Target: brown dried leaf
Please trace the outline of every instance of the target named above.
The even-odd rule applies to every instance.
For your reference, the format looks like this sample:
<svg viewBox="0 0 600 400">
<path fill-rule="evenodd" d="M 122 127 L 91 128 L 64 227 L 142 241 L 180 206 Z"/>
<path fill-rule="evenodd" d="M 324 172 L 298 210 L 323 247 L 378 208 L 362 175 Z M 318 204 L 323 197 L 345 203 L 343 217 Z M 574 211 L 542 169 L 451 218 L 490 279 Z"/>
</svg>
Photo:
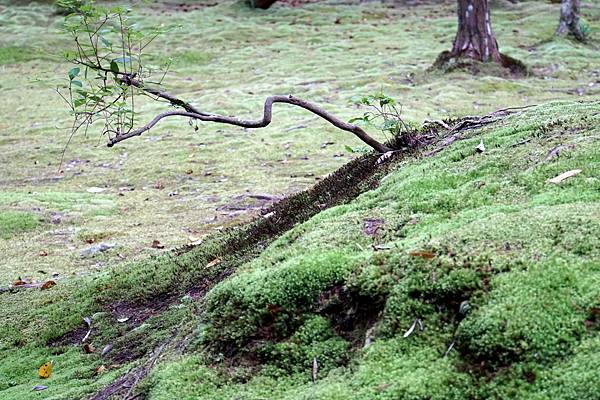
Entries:
<svg viewBox="0 0 600 400">
<path fill-rule="evenodd" d="M 13 282 L 12 286 L 15 287 L 20 286 L 27 285 L 27 282 L 26 282 L 20 278 L 17 279 L 17 280 Z"/>
<path fill-rule="evenodd" d="M 154 239 L 151 245 L 152 248 L 160 249 L 164 249 L 165 246 L 164 245 L 159 242 L 161 241 Z"/>
<path fill-rule="evenodd" d="M 86 343 L 82 346 L 84 353 L 89 354 L 94 353 L 95 351 L 95 347 L 90 344 Z"/>
<path fill-rule="evenodd" d="M 425 259 L 432 259 L 436 257 L 434 253 L 423 251 L 416 251 L 409 253 L 409 254 L 414 257 L 419 257 Z"/>
<path fill-rule="evenodd" d="M 41 290 L 46 290 L 56 285 L 56 282 L 53 280 L 48 280 L 48 281 L 44 283 L 41 287 Z"/>
<path fill-rule="evenodd" d="M 44 250 L 41 251 L 37 254 L 42 257 L 48 256 L 48 252 Z"/>
</svg>

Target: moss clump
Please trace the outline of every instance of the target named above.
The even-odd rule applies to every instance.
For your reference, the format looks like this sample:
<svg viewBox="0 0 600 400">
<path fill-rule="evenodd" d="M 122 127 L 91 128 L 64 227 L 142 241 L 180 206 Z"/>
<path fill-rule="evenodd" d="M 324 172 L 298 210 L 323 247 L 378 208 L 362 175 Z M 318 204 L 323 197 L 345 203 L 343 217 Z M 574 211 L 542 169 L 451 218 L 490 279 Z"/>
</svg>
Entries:
<svg viewBox="0 0 600 400">
<path fill-rule="evenodd" d="M 567 400 L 586 399 L 593 399 L 598 397 L 598 393 L 595 387 L 595 383 L 600 379 L 600 370 L 598 367 L 600 360 L 600 339 L 596 333 L 588 336 L 576 347 L 572 349 L 572 354 L 569 356 L 552 365 L 541 373 L 530 398 L 535 400 L 550 399 L 563 399 Z"/>
<path fill-rule="evenodd" d="M 206 343 L 233 343 L 239 347 L 251 337 L 257 335 L 259 327 L 268 326 L 272 337 L 288 337 L 302 320 L 302 314 L 312 309 L 320 293 L 326 289 L 343 281 L 344 277 L 357 261 L 356 257 L 349 256 L 342 251 L 337 250 L 313 255 L 309 257 L 295 257 L 280 263 L 277 268 L 258 268 L 249 273 L 238 275 L 216 286 L 207 296 L 207 318 L 211 323 L 206 332 Z"/>
<path fill-rule="evenodd" d="M 526 361 L 547 365 L 570 353 L 586 333 L 584 322 L 590 306 L 596 303 L 600 297 L 600 265 L 570 260 L 555 259 L 532 266 L 524 271 L 517 271 L 499 275 L 491 281 L 492 290 L 489 298 L 480 304 L 478 309 L 461 324 L 459 336 L 464 356 L 494 366 L 509 365 L 516 361 Z"/>
<path fill-rule="evenodd" d="M 283 342 L 273 344 L 269 343 L 261 347 L 258 351 L 261 357 L 270 367 L 274 367 L 275 371 L 271 370 L 271 373 L 277 371 L 279 376 L 283 372 L 287 374 L 297 373 L 310 375 L 314 368 L 313 361 L 317 361 L 317 374 L 325 375 L 332 369 L 346 363 L 350 355 L 349 350 L 350 344 L 335 334 L 328 320 L 320 316 L 309 317 L 309 318 L 289 339 Z"/>
<path fill-rule="evenodd" d="M 38 59 L 39 52 L 32 48 L 26 47 L 9 46 L 7 47 L 0 47 L 0 65 L 16 64 L 21 63 L 27 62 L 33 60 Z"/>
<path fill-rule="evenodd" d="M 6 211 L 4 212 L 0 212 L 0 239 L 9 239 L 17 234 L 34 230 L 40 225 L 40 217 L 34 214 L 27 212 L 20 212 Z"/>
</svg>

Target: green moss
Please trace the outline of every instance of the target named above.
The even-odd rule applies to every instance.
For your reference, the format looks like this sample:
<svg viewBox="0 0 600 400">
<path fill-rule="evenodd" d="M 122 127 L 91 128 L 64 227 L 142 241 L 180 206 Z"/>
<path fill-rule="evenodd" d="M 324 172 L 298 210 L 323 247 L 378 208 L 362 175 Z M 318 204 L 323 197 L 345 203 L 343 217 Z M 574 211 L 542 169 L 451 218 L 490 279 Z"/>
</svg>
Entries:
<svg viewBox="0 0 600 400">
<path fill-rule="evenodd" d="M 38 59 L 38 53 L 33 48 L 27 47 L 23 47 L 12 46 L 8 47 L 0 47 L 0 65 L 4 65 L 11 64 L 21 63 L 33 60 Z"/>
<path fill-rule="evenodd" d="M 218 341 L 242 344 L 252 335 L 256 334 L 258 328 L 270 320 L 276 335 L 285 337 L 300 323 L 298 319 L 302 312 L 311 308 L 321 292 L 343 281 L 344 277 L 358 260 L 355 256 L 349 256 L 341 250 L 317 253 L 309 257 L 295 257 L 280 263 L 276 269 L 268 268 L 256 269 L 250 273 L 238 275 L 216 286 L 207 296 L 207 318 L 210 323 L 206 333 L 206 342 L 211 343 Z"/>
<path fill-rule="evenodd" d="M 544 262 L 530 267 L 525 271 L 514 272 L 503 274 L 492 280 L 492 290 L 489 299 L 475 312 L 461 324 L 460 337 L 465 355 L 493 364 L 505 365 L 518 360 L 531 361 L 544 365 L 569 353 L 585 333 L 584 321 L 587 315 L 590 304 L 594 304 L 600 296 L 599 273 L 600 266 L 588 263 L 575 263 L 571 260 Z"/>
<path fill-rule="evenodd" d="M 74 348 L 62 353 L 58 353 L 52 349 L 42 349 L 28 346 L 18 349 L 13 349 L 6 351 L 0 351 L 2 362 L 0 366 L 0 390 L 3 399 L 9 400 L 26 399 L 36 399 L 40 397 L 40 393 L 32 390 L 34 386 L 43 385 L 49 387 L 43 393 L 44 398 L 54 400 L 85 397 L 112 381 L 123 371 L 118 368 L 110 369 L 102 375 L 97 375 L 94 370 L 104 363 L 97 354 L 84 354 L 79 348 Z M 42 379 L 38 377 L 38 369 L 43 363 L 53 361 L 53 372 L 50 378 Z"/>
<path fill-rule="evenodd" d="M 532 394 L 528 398 L 537 400 L 548 399 L 558 399 L 573 400 L 586 398 L 592 399 L 597 398 L 598 394 L 595 385 L 600 376 L 600 369 L 598 369 L 600 342 L 596 332 L 592 337 L 588 337 L 581 342 L 578 346 L 573 349 L 573 354 L 561 360 L 541 373 Z"/>
<path fill-rule="evenodd" d="M 325 374 L 334 368 L 344 364 L 349 360 L 349 343 L 336 335 L 328 320 L 319 316 L 308 319 L 287 341 L 274 344 L 268 343 L 257 351 L 268 365 L 267 369 L 274 367 L 280 376 L 282 371 L 287 374 L 294 373 L 306 373 L 313 370 L 313 361 L 316 360 L 320 373 Z M 275 371 L 269 370 L 270 374 Z"/>
<path fill-rule="evenodd" d="M 17 234 L 34 230 L 40 225 L 40 217 L 35 214 L 26 212 L 20 212 L 6 211 L 4 212 L 0 212 L 0 239 L 9 239 Z"/>
</svg>

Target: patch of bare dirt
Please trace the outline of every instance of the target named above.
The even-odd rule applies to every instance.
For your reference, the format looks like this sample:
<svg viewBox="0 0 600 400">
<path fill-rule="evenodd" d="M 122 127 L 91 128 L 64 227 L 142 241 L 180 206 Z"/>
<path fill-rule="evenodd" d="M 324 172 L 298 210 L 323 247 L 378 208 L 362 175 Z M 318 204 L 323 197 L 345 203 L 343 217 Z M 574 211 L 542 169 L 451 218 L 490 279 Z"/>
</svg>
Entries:
<svg viewBox="0 0 600 400">
<path fill-rule="evenodd" d="M 82 319 L 82 325 L 79 327 L 62 335 L 62 336 L 51 341 L 47 344 L 51 347 L 71 346 L 76 345 L 80 345 L 83 339 L 87 334 L 89 329 L 87 325 L 86 326 Z M 93 327 L 89 336 L 93 335 Z"/>
<path fill-rule="evenodd" d="M 384 307 L 384 300 L 363 296 L 351 290 L 344 285 L 337 285 L 322 293 L 318 301 L 319 307 L 318 311 L 330 320 L 335 331 L 339 335 L 350 342 L 355 347 L 363 347 L 369 339 L 369 329 L 373 327 Z"/>
</svg>

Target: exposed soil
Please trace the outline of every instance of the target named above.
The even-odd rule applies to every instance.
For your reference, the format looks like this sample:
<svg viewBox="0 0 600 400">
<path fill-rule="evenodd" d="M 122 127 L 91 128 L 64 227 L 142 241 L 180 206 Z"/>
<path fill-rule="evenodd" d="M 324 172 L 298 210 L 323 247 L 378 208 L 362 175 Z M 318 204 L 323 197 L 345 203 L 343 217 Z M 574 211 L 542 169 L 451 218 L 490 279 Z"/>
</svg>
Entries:
<svg viewBox="0 0 600 400">
<path fill-rule="evenodd" d="M 351 343 L 353 347 L 359 348 L 364 346 L 369 339 L 367 332 L 379 318 L 380 314 L 384 307 L 384 299 L 378 299 L 364 296 L 352 291 L 344 285 L 337 285 L 322 293 L 318 301 L 319 307 L 319 312 L 330 320 L 336 333 Z"/>
<path fill-rule="evenodd" d="M 115 321 L 122 320 L 126 323 L 129 329 L 134 329 L 139 326 L 152 316 L 160 313 L 165 310 L 170 303 L 174 300 L 163 296 L 162 298 L 158 298 L 153 302 L 146 303 L 142 306 L 134 303 L 121 301 L 111 304 L 109 310 L 115 320 Z"/>
<path fill-rule="evenodd" d="M 58 338 L 53 340 L 48 343 L 48 346 L 52 347 L 71 346 L 77 345 L 81 344 L 83 339 L 87 333 L 89 329 L 82 320 L 82 326 L 76 329 L 66 333 Z M 90 336 L 94 334 L 94 329 L 92 328 Z"/>
</svg>

